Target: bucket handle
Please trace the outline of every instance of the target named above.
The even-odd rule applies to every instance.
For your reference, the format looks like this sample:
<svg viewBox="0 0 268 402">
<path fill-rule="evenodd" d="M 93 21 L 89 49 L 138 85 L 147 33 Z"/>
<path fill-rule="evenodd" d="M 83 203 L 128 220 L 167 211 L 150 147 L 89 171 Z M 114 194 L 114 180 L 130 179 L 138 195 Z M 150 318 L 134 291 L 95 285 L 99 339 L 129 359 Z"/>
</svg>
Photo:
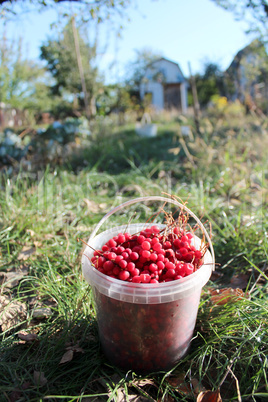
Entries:
<svg viewBox="0 0 268 402">
<path fill-rule="evenodd" d="M 105 215 L 99 222 L 93 231 L 90 236 L 89 241 L 93 239 L 102 225 L 111 215 L 120 210 L 130 205 L 137 203 L 149 201 L 156 201 L 167 202 L 175 205 L 186 211 L 187 213 L 195 219 L 199 226 L 202 230 L 208 242 L 210 249 L 213 263 L 212 270 L 215 270 L 215 256 L 213 246 L 209 235 L 207 231 L 202 223 L 196 215 L 188 208 L 184 205 L 177 201 L 176 199 L 159 196 L 148 196 L 146 197 L 141 197 L 129 200 L 125 202 L 114 208 Z"/>
</svg>

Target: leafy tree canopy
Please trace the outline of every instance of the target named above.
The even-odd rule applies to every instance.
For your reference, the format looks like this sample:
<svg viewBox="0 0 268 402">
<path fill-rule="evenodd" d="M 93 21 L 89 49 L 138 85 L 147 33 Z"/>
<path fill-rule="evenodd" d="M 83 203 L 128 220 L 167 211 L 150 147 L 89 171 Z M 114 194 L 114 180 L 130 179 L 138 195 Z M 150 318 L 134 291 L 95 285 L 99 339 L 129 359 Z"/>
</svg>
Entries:
<svg viewBox="0 0 268 402">
<path fill-rule="evenodd" d="M 12 107 L 20 109 L 43 108 L 47 106 L 49 99 L 45 83 L 45 71 L 36 63 L 23 57 L 22 44 L 22 38 L 17 42 L 8 40 L 4 35 L 0 42 L 0 102 Z"/>
<path fill-rule="evenodd" d="M 87 22 L 93 19 L 97 20 L 99 22 L 105 21 L 111 19 L 116 15 L 125 15 L 125 10 L 134 0 L 61 0 L 0 0 L 0 18 L 7 20 L 11 19 L 23 13 L 36 11 L 40 12 L 49 8 L 54 8 L 58 6 L 64 9 L 64 15 L 69 16 L 75 12 L 81 16 L 81 20 Z"/>
<path fill-rule="evenodd" d="M 221 7 L 232 12 L 237 19 L 246 21 L 249 26 L 248 32 L 255 32 L 258 36 L 262 38 L 266 41 L 268 40 L 268 0 L 211 0 L 215 3 Z"/>
<path fill-rule="evenodd" d="M 70 97 L 79 101 L 77 106 L 82 105 L 85 95 L 81 80 L 81 71 L 79 71 L 77 49 L 75 45 L 75 32 L 76 28 L 73 24 L 73 20 L 70 20 L 64 28 L 62 32 L 58 32 L 57 39 L 49 39 L 41 48 L 41 59 L 45 61 L 47 70 L 50 72 L 55 82 L 51 87 L 52 95 L 64 97 Z M 90 45 L 87 39 L 86 34 L 81 28 L 77 30 L 77 36 L 79 48 L 79 58 L 83 71 L 86 92 L 89 97 L 89 102 L 94 99 L 101 84 L 101 79 L 95 62 L 96 54 L 96 44 Z"/>
<path fill-rule="evenodd" d="M 223 74 L 218 64 L 210 62 L 205 62 L 203 70 L 203 74 L 196 74 L 195 79 L 198 96 L 199 101 L 201 106 L 206 106 L 214 95 L 221 95 L 223 91 L 224 82 Z M 191 103 L 191 99 L 189 99 L 189 103 Z"/>
<path fill-rule="evenodd" d="M 135 50 L 136 54 L 134 58 L 127 66 L 126 71 L 127 71 L 126 76 L 126 83 L 131 86 L 137 88 L 141 82 L 145 74 L 145 71 L 148 65 L 159 58 L 163 57 L 163 54 L 146 47 L 138 50 Z"/>
</svg>

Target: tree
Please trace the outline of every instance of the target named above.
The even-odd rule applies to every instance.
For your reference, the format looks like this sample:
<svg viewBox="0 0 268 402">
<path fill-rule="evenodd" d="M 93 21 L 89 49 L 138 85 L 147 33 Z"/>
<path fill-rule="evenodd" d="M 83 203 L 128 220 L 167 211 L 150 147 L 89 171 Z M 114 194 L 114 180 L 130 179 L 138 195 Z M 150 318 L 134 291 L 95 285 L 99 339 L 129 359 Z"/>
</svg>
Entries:
<svg viewBox="0 0 268 402">
<path fill-rule="evenodd" d="M 203 74 L 196 74 L 195 79 L 198 96 L 199 101 L 201 106 L 206 106 L 211 99 L 213 95 L 222 95 L 224 91 L 224 79 L 223 74 L 219 67 L 216 63 L 207 62 L 204 66 L 204 70 Z"/>
<path fill-rule="evenodd" d="M 49 7 L 55 7 L 55 5 L 62 5 L 66 3 L 68 8 L 70 8 L 69 5 L 71 4 L 75 7 L 76 5 L 83 7 L 84 14 L 82 18 L 96 18 L 100 21 L 105 19 L 110 18 L 115 14 L 122 13 L 131 2 L 131 0 L 31 0 L 26 1 L 24 0 L 0 0 L 0 15 L 4 16 L 11 15 L 19 13 L 21 9 L 25 12 L 27 8 L 32 10 L 32 6 L 36 6 L 36 9 L 40 10 L 45 9 Z"/>
<path fill-rule="evenodd" d="M 266 41 L 268 40 L 268 4 L 267 0 L 211 0 L 215 3 L 221 7 L 232 12 L 237 19 L 247 21 L 249 25 L 249 31 L 257 33 L 259 37 Z"/>
<path fill-rule="evenodd" d="M 0 103 L 3 103 L 13 108 L 16 108 L 21 110 L 25 109 L 40 108 L 49 101 L 48 95 L 45 89 L 45 70 L 32 61 L 22 57 L 22 40 L 20 39 L 17 43 L 13 41 L 8 41 L 5 34 L 0 42 Z"/>
<path fill-rule="evenodd" d="M 101 84 L 101 79 L 95 62 L 96 54 L 96 44 L 90 45 L 86 37 L 86 33 L 81 28 L 77 30 L 73 23 L 73 20 L 69 20 L 63 31 L 59 33 L 58 39 L 49 39 L 41 48 L 41 59 L 46 61 L 46 67 L 51 74 L 54 80 L 54 85 L 51 86 L 52 95 L 73 98 L 74 104 L 85 105 L 86 112 L 87 116 L 94 114 L 95 100 L 96 95 Z"/>
<path fill-rule="evenodd" d="M 139 50 L 135 50 L 136 54 L 134 59 L 127 65 L 126 72 L 127 70 L 126 77 L 126 84 L 129 86 L 137 89 L 139 86 L 145 74 L 145 71 L 148 65 L 159 58 L 163 57 L 163 55 L 149 48 L 143 48 Z"/>
</svg>

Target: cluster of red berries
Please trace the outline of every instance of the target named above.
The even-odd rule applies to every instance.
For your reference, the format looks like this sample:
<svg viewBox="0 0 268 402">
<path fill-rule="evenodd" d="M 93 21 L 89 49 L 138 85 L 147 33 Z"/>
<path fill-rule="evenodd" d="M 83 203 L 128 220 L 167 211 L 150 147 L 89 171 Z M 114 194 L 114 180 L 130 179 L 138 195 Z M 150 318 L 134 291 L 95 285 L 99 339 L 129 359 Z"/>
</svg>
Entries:
<svg viewBox="0 0 268 402">
<path fill-rule="evenodd" d="M 171 228 L 168 232 L 164 229 L 160 230 L 156 224 L 145 229 L 138 234 L 120 233 L 107 241 L 103 246 L 101 250 L 95 250 L 91 262 L 97 270 L 111 277 L 125 281 L 136 283 L 159 283 L 177 280 L 189 275 L 194 272 L 201 266 L 205 250 L 200 249 L 196 249 L 193 243 L 193 234 L 185 229 L 176 226 Z"/>
</svg>

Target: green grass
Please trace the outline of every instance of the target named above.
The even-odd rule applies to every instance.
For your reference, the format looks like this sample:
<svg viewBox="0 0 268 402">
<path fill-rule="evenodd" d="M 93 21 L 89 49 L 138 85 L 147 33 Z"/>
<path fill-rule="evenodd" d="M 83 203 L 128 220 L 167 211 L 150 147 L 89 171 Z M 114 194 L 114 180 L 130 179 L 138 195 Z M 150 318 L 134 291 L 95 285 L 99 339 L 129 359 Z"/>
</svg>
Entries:
<svg viewBox="0 0 268 402">
<path fill-rule="evenodd" d="M 160 126 L 156 140 L 138 140 L 132 128 L 114 130 L 90 141 L 90 146 L 80 149 L 80 155 L 64 166 L 48 166 L 37 171 L 26 172 L 22 169 L 11 174 L 2 174 L 0 198 L 1 213 L 0 224 L 0 272 L 20 271 L 23 267 L 28 273 L 12 289 L 2 285 L 0 296 L 23 304 L 23 315 L 6 330 L 2 324 L 0 363 L 0 400 L 7 401 L 88 401 L 92 400 L 117 401 L 124 391 L 130 400 L 133 395 L 143 396 L 146 400 L 167 401 L 195 401 L 197 384 L 211 391 L 220 387 L 223 401 L 237 401 L 239 392 L 243 401 L 263 401 L 268 399 L 267 360 L 268 349 L 267 238 L 268 164 L 267 160 L 268 138 L 267 122 L 259 122 L 247 117 L 235 124 L 204 119 L 201 125 L 203 136 L 184 140 L 195 164 L 187 157 L 178 137 L 179 122 Z M 90 288 L 83 278 L 81 268 L 82 245 L 76 238 L 87 240 L 92 230 L 106 212 L 128 199 L 151 195 L 161 195 L 162 192 L 177 195 L 201 218 L 208 230 L 211 222 L 218 277 L 205 286 L 201 299 L 194 336 L 189 353 L 169 372 L 155 372 L 143 377 L 131 371 L 125 373 L 110 364 L 103 355 L 99 342 L 95 311 Z M 245 290 L 250 297 L 222 305 L 213 304 L 210 289 L 228 287 L 233 277 L 247 274 Z M 146 206 L 132 207 L 109 218 L 109 226 L 125 223 L 131 220 L 143 221 L 150 216 L 149 210 Z M 23 342 L 17 335 L 22 331 L 37 334 L 37 341 Z M 19 259 L 24 246 L 35 247 L 35 252 L 26 260 Z M 73 348 L 73 359 L 67 363 L 59 364 L 68 348 Z M 50 314 L 36 319 L 34 311 L 42 307 L 50 308 Z M 7 306 L 0 311 L 0 321 L 10 306 Z M 45 381 L 38 381 L 39 372 L 44 373 Z M 168 151 L 174 148 L 179 148 L 178 154 Z M 181 378 L 185 387 L 178 385 Z"/>
</svg>

